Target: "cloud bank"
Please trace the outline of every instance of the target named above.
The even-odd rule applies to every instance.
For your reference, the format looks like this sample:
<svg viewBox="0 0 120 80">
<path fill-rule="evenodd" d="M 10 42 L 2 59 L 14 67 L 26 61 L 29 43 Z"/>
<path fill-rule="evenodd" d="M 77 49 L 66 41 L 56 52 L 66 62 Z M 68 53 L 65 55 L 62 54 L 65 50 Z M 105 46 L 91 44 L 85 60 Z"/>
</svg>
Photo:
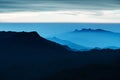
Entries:
<svg viewBox="0 0 120 80">
<path fill-rule="evenodd" d="M 98 22 L 103 23 L 120 23 L 120 13 L 119 15 L 120 11 L 118 10 L 113 10 L 115 11 L 107 10 L 108 11 L 104 10 L 102 11 L 97 12 L 83 11 L 53 11 L 45 12 L 47 11 L 43 12 L 22 12 L 6 13 L 1 13 L 0 16 L 0 22 L 85 22 L 100 23 Z"/>
<path fill-rule="evenodd" d="M 0 0 L 0 12 L 7 12 L 22 11 L 49 11 L 64 10 L 116 10 L 120 9 L 120 0 Z"/>
<path fill-rule="evenodd" d="M 110 22 L 116 23 L 120 23 L 120 0 L 0 0 L 0 22 L 99 22 L 112 23 Z"/>
</svg>

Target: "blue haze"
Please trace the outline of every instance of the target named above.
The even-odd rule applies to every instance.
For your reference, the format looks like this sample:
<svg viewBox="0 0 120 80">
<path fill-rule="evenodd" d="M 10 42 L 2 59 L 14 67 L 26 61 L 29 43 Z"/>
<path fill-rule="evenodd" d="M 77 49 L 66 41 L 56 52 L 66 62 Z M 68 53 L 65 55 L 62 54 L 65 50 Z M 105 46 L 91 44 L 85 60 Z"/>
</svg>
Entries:
<svg viewBox="0 0 120 80">
<path fill-rule="evenodd" d="M 105 32 L 95 32 L 91 31 L 83 32 L 79 31 L 81 32 L 75 32 L 67 33 L 59 35 L 54 36 L 60 39 L 67 40 L 79 45 L 81 45 L 87 47 L 96 48 L 94 47 L 101 48 L 116 47 L 120 48 L 120 33 Z"/>
<path fill-rule="evenodd" d="M 116 32 L 120 32 L 120 24 L 118 23 L 116 24 L 112 23 L 114 24 L 110 23 L 112 24 L 105 23 L 101 24 L 103 23 L 0 23 L 0 31 L 28 31 L 26 32 L 33 31 L 37 31 L 41 36 L 46 37 L 50 37 L 55 35 L 58 34 L 69 32 L 74 30 L 75 29 L 89 28 L 96 29 L 102 29 L 111 31 Z"/>
<path fill-rule="evenodd" d="M 0 31 L 15 31 L 19 32 L 23 31 L 28 32 L 33 31 L 37 31 L 40 35 L 40 36 L 44 37 L 48 39 L 49 38 L 56 37 L 61 40 L 56 41 L 52 40 L 53 41 L 63 45 L 66 45 L 73 49 L 79 50 L 79 49 L 83 50 L 87 50 L 89 48 L 96 48 L 94 47 L 103 48 L 109 48 L 107 47 L 114 48 L 112 47 L 116 48 L 120 48 L 120 34 L 115 34 L 118 33 L 120 33 L 120 24 L 118 23 L 114 24 L 116 23 L 110 23 L 112 24 L 108 23 L 0 23 Z M 102 33 L 96 32 L 98 33 L 93 32 L 95 33 L 88 32 L 82 33 L 80 32 L 76 34 L 72 33 L 70 33 L 76 29 L 80 30 L 81 29 L 83 28 L 100 29 L 108 30 L 109 31 L 113 31 L 111 32 L 106 33 Z M 116 33 L 112 33 L 112 32 L 116 32 Z"/>
</svg>

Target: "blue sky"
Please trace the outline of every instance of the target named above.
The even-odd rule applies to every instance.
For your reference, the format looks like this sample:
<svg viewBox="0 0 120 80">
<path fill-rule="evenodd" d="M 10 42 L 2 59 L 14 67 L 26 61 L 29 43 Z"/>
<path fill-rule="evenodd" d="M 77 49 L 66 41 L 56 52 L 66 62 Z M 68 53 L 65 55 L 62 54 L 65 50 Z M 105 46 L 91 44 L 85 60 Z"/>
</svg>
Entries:
<svg viewBox="0 0 120 80">
<path fill-rule="evenodd" d="M 46 37 L 54 36 L 54 35 L 63 33 L 72 31 L 76 29 L 88 28 L 97 29 L 103 29 L 115 32 L 119 32 L 120 34 L 120 24 L 96 24 L 98 23 L 94 24 L 92 24 L 88 23 L 90 24 L 82 23 L 0 23 L 0 31 L 37 31 L 41 36 Z"/>
</svg>

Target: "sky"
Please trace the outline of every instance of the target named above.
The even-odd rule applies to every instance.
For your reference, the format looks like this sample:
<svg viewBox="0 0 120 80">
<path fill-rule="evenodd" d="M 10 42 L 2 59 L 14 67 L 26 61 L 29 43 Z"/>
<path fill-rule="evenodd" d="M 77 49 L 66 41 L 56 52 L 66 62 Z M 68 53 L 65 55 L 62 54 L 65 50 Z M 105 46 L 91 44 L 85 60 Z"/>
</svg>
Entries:
<svg viewBox="0 0 120 80">
<path fill-rule="evenodd" d="M 33 31 L 37 31 L 40 35 L 41 36 L 46 38 L 48 37 L 52 37 L 59 34 L 63 34 L 65 33 L 74 31 L 76 29 L 82 30 L 80 29 L 84 28 L 89 29 L 87 28 L 96 29 L 102 29 L 114 32 L 120 33 L 120 23 L 118 24 L 114 23 L 116 24 L 112 24 L 108 23 L 110 24 L 106 23 L 108 24 L 104 23 L 106 24 L 96 23 L 97 24 L 93 23 L 1 23 L 0 26 L 0 31 L 19 31 L 17 32 L 21 31 L 19 32 L 24 31 L 30 32 Z"/>
<path fill-rule="evenodd" d="M 80 23 L 78 22 L 87 23 L 120 23 L 120 0 L 0 0 L 0 21 L 1 23 L 6 22 L 13 22 L 11 23 L 18 22 L 16 23 L 21 22 L 41 22 L 71 22 Z"/>
</svg>

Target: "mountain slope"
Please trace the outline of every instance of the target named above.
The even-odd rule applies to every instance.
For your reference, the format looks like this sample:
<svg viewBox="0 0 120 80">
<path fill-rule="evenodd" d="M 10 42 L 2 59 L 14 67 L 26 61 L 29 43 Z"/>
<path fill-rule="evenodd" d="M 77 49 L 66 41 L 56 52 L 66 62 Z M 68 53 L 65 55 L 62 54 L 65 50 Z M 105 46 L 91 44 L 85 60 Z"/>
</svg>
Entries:
<svg viewBox="0 0 120 80">
<path fill-rule="evenodd" d="M 50 80 L 49 76 L 53 76 L 55 73 L 60 72 L 63 70 L 70 69 L 77 69 L 86 66 L 90 64 L 96 64 L 96 63 L 100 65 L 103 64 L 107 65 L 109 64 L 113 65 L 120 61 L 120 50 L 113 50 L 109 49 L 99 50 L 93 50 L 80 52 L 76 52 L 68 50 L 63 46 L 45 39 L 41 37 L 35 32 L 0 32 L 0 41 L 0 80 L 44 80 L 47 78 L 48 78 L 47 80 Z M 64 80 L 68 80 L 63 76 Z M 103 73 L 105 72 L 100 72 Z M 68 75 L 67 73 L 66 76 Z M 83 80 L 85 80 L 84 78 Z"/>
<path fill-rule="evenodd" d="M 102 48 L 110 46 L 120 47 L 120 33 L 116 33 L 100 29 L 94 29 L 96 30 L 91 29 L 87 29 L 77 30 L 77 29 L 71 32 L 66 33 L 58 35 L 55 36 L 60 39 L 67 40 L 71 41 L 76 44 L 81 45 L 88 47 L 92 47 L 93 48 L 97 47 Z"/>
<path fill-rule="evenodd" d="M 53 38 L 48 38 L 48 40 L 58 43 L 62 45 L 65 45 L 69 47 L 73 50 L 78 51 L 85 51 L 90 49 L 90 48 L 78 45 L 72 42 L 66 40 L 62 40 L 56 37 L 51 37 Z"/>
<path fill-rule="evenodd" d="M 22 48 L 23 47 L 27 48 L 26 49 L 31 47 L 32 48 L 40 48 L 41 50 L 44 49 L 42 50 L 47 49 L 50 47 L 52 48 L 50 49 L 54 48 L 50 46 L 54 46 L 56 49 L 53 51 L 61 50 L 59 49 L 67 51 L 62 47 L 62 46 L 53 42 L 47 40 L 41 37 L 35 32 L 29 32 L 31 33 L 27 32 L 29 33 L 25 32 L 21 32 L 17 33 L 16 32 L 12 32 L 10 33 L 14 35 L 5 38 L 1 38 L 0 40 L 1 44 L 1 49 L 3 47 L 7 47 L 5 48 L 9 47 L 8 49 L 13 47 L 10 47 L 11 46 L 16 46 L 12 48 L 17 48 L 18 46 L 18 50 L 20 46 Z M 8 34 L 9 36 L 9 33 Z"/>
<path fill-rule="evenodd" d="M 68 60 L 73 59 L 73 60 L 76 58 L 72 58 L 72 54 L 74 56 L 73 54 L 62 46 L 53 42 L 47 40 L 41 37 L 35 32 L 0 32 L 0 35 L 2 35 L 0 38 L 0 73 L 3 78 L 1 80 L 3 79 L 8 80 L 25 80 L 23 79 L 30 80 L 35 80 L 35 78 L 39 79 L 43 76 L 54 73 L 55 72 L 67 67 L 73 67 L 71 66 L 77 63 L 74 63 L 74 61 L 70 63 L 70 61 Z"/>
</svg>

